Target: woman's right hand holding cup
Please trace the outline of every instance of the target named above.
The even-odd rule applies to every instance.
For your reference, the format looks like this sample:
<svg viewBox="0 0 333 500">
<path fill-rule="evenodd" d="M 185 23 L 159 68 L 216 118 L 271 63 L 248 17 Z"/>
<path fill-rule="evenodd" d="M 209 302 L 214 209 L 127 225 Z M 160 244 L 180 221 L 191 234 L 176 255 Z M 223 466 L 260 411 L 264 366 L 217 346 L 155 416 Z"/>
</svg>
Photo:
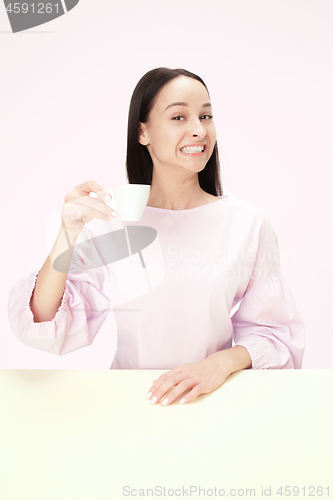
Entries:
<svg viewBox="0 0 333 500">
<path fill-rule="evenodd" d="M 111 203 L 111 198 L 109 192 L 99 184 L 92 180 L 90 180 L 78 185 L 71 191 L 65 195 L 65 201 L 62 207 L 62 228 L 67 232 L 78 235 L 82 230 L 84 226 L 94 218 L 96 218 L 107 221 L 108 220 L 112 220 L 118 215 L 105 203 Z M 92 197 L 88 195 L 92 192 L 98 196 L 96 197 Z"/>
</svg>

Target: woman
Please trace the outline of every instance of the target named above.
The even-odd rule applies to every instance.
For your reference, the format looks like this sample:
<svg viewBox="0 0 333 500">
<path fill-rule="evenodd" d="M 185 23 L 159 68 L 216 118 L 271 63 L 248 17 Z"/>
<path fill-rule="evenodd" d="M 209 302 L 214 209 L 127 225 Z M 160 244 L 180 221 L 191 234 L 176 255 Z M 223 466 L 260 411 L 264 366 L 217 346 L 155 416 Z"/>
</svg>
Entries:
<svg viewBox="0 0 333 500">
<path fill-rule="evenodd" d="M 281 274 L 278 253 L 278 242 L 268 217 L 263 210 L 232 195 L 223 194 L 220 186 L 218 152 L 210 98 L 206 85 L 200 77 L 183 69 L 156 68 L 144 75 L 135 88 L 131 101 L 128 120 L 127 171 L 129 184 L 151 184 L 150 196 L 141 221 L 130 225 L 154 228 L 157 233 L 157 244 L 144 257 L 158 258 L 160 248 L 164 267 L 164 276 L 157 283 L 156 266 L 147 264 L 145 269 L 135 267 L 138 261 L 137 253 L 112 265 L 106 264 L 92 270 L 87 263 L 92 254 L 101 255 L 103 249 L 96 244 L 80 253 L 73 253 L 74 244 L 82 234 L 91 241 L 98 231 L 111 233 L 122 226 L 105 202 L 109 199 L 107 190 L 94 181 L 83 183 L 66 195 L 62 211 L 62 227 L 49 257 L 42 268 L 17 284 L 11 291 L 9 302 L 9 314 L 12 330 L 24 344 L 60 355 L 91 344 L 108 313 L 111 304 L 124 303 L 118 298 L 126 286 L 125 276 L 133 276 L 129 290 L 133 291 L 145 273 L 148 284 L 124 302 L 128 309 L 114 310 L 118 333 L 118 347 L 111 369 L 170 369 L 153 383 L 146 397 L 154 404 L 164 398 L 162 404 L 168 405 L 185 392 L 180 403 L 191 401 L 200 394 L 211 392 L 222 384 L 231 373 L 244 369 L 301 368 L 304 349 L 305 330 L 290 291 Z M 51 265 L 61 253 L 68 257 L 62 263 L 70 272 L 59 273 Z M 240 309 L 230 318 L 230 310 L 238 304 Z M 99 196 L 93 198 L 88 194 L 92 192 Z"/>
</svg>

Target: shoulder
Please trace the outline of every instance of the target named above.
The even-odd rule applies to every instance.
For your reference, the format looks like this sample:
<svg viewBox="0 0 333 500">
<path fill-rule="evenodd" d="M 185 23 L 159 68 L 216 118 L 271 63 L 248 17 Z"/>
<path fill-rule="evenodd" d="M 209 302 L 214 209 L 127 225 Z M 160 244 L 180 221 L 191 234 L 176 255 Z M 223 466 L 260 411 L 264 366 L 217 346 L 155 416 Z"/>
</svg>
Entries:
<svg viewBox="0 0 333 500">
<path fill-rule="evenodd" d="M 262 208 L 250 202 L 238 198 L 234 195 L 228 192 L 228 202 L 229 212 L 228 217 L 232 225 L 241 233 L 251 235 L 256 238 L 263 245 L 273 245 L 274 247 L 278 246 L 278 238 L 275 229 L 267 212 Z"/>
<path fill-rule="evenodd" d="M 237 215 L 246 219 L 253 219 L 257 220 L 255 221 L 262 220 L 269 217 L 268 216 L 264 209 L 252 203 L 239 198 L 233 194 L 229 191 L 225 190 L 225 192 L 228 196 L 228 207 Z"/>
</svg>

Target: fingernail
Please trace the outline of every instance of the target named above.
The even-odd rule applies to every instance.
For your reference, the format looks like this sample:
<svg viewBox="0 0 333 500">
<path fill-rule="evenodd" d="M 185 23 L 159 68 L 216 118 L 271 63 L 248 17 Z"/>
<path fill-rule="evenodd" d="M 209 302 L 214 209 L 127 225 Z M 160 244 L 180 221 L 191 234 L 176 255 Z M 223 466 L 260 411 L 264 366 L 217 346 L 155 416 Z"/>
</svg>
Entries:
<svg viewBox="0 0 333 500">
<path fill-rule="evenodd" d="M 117 212 L 112 212 L 112 216 L 108 216 L 108 218 L 110 221 L 115 220 L 113 219 L 119 215 Z"/>
<path fill-rule="evenodd" d="M 111 197 L 109 195 L 105 195 L 105 197 L 104 198 L 107 203 L 111 203 Z"/>
<path fill-rule="evenodd" d="M 151 401 L 151 404 L 155 404 L 157 400 L 157 398 L 158 397 L 154 396 Z"/>
<path fill-rule="evenodd" d="M 148 392 L 145 398 L 147 400 L 149 400 L 151 398 L 152 394 L 151 392 Z"/>
<path fill-rule="evenodd" d="M 165 398 L 164 400 L 163 398 L 162 405 L 167 405 L 169 403 L 169 399 L 168 398 Z"/>
<path fill-rule="evenodd" d="M 179 403 L 182 404 L 186 402 L 186 399 L 184 398 L 182 398 Z"/>
</svg>

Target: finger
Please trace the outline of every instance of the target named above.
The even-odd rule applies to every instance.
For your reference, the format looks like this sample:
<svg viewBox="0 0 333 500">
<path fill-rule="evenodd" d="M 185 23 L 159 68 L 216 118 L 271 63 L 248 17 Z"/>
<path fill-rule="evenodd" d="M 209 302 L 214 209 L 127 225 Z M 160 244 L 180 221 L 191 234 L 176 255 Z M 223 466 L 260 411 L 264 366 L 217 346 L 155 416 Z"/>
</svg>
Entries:
<svg viewBox="0 0 333 500">
<path fill-rule="evenodd" d="M 201 394 L 203 393 L 202 386 L 199 384 L 198 384 L 178 402 L 181 404 L 185 404 L 192 401 L 193 400 Z"/>
<path fill-rule="evenodd" d="M 96 193 L 100 199 L 101 200 L 105 202 L 105 196 L 108 196 L 110 198 L 109 192 L 102 186 L 100 184 L 93 180 L 90 180 L 78 185 L 73 190 L 82 195 L 88 195 L 92 192 Z"/>
<path fill-rule="evenodd" d="M 175 377 L 175 375 L 173 371 L 168 371 L 168 372 L 164 374 L 157 379 L 153 380 L 154 385 L 150 387 L 149 391 L 154 391 L 154 395 L 158 389 L 160 389 L 163 384 L 167 381 L 169 381 L 169 383 L 173 381 L 172 377 Z"/>
<path fill-rule="evenodd" d="M 183 365 L 178 365 L 178 366 L 171 370 L 167 371 L 164 373 L 159 377 L 153 381 L 155 383 L 156 381 L 158 386 L 159 386 L 172 376 L 176 375 L 181 373 L 183 369 Z"/>
<path fill-rule="evenodd" d="M 114 220 L 115 216 L 111 214 L 106 214 L 99 211 L 95 210 L 88 206 L 74 203 L 75 202 L 65 203 L 63 209 L 63 213 L 62 217 L 63 221 L 63 226 L 65 229 L 72 226 L 77 221 L 83 222 L 84 224 L 91 221 L 94 217 L 95 218 L 106 221 Z"/>
<path fill-rule="evenodd" d="M 150 400 L 154 399 L 153 398 L 156 394 L 156 392 L 167 379 L 168 378 L 178 373 L 179 374 L 183 368 L 183 365 L 179 365 L 173 369 L 168 371 L 163 374 L 157 379 L 153 380 L 154 384 L 155 385 L 151 386 L 148 392 L 145 397 L 145 399 Z"/>
<path fill-rule="evenodd" d="M 113 209 L 108 206 L 104 200 L 104 202 L 98 198 L 95 198 L 88 195 L 88 196 L 81 197 L 70 203 L 74 203 L 78 205 L 87 207 L 98 212 L 100 212 L 108 216 L 112 214 L 113 210 Z"/>
<path fill-rule="evenodd" d="M 172 391 L 168 393 L 166 397 L 161 401 L 162 406 L 166 406 L 172 403 L 181 395 L 186 391 L 191 388 L 195 386 L 195 382 L 194 379 L 187 379 L 182 381 L 175 387 L 174 387 Z"/>
<path fill-rule="evenodd" d="M 161 398 L 167 394 L 173 387 L 178 386 L 179 383 L 183 381 L 184 376 L 180 373 L 178 374 L 172 375 L 170 376 L 162 382 L 162 384 L 156 387 L 152 387 L 150 390 L 151 394 L 151 397 L 146 399 L 150 399 L 151 404 L 155 404 L 159 402 Z M 182 390 L 184 391 L 187 387 L 187 386 Z"/>
<path fill-rule="evenodd" d="M 75 219 L 79 214 L 79 218 L 83 218 L 84 217 L 90 221 L 91 220 L 95 218 L 106 221 L 112 220 L 112 219 L 116 218 L 116 215 L 114 215 L 114 211 L 111 209 L 106 210 L 102 208 L 98 209 L 91 208 L 90 206 L 85 205 L 81 204 L 77 204 L 73 212 L 75 215 Z"/>
</svg>

